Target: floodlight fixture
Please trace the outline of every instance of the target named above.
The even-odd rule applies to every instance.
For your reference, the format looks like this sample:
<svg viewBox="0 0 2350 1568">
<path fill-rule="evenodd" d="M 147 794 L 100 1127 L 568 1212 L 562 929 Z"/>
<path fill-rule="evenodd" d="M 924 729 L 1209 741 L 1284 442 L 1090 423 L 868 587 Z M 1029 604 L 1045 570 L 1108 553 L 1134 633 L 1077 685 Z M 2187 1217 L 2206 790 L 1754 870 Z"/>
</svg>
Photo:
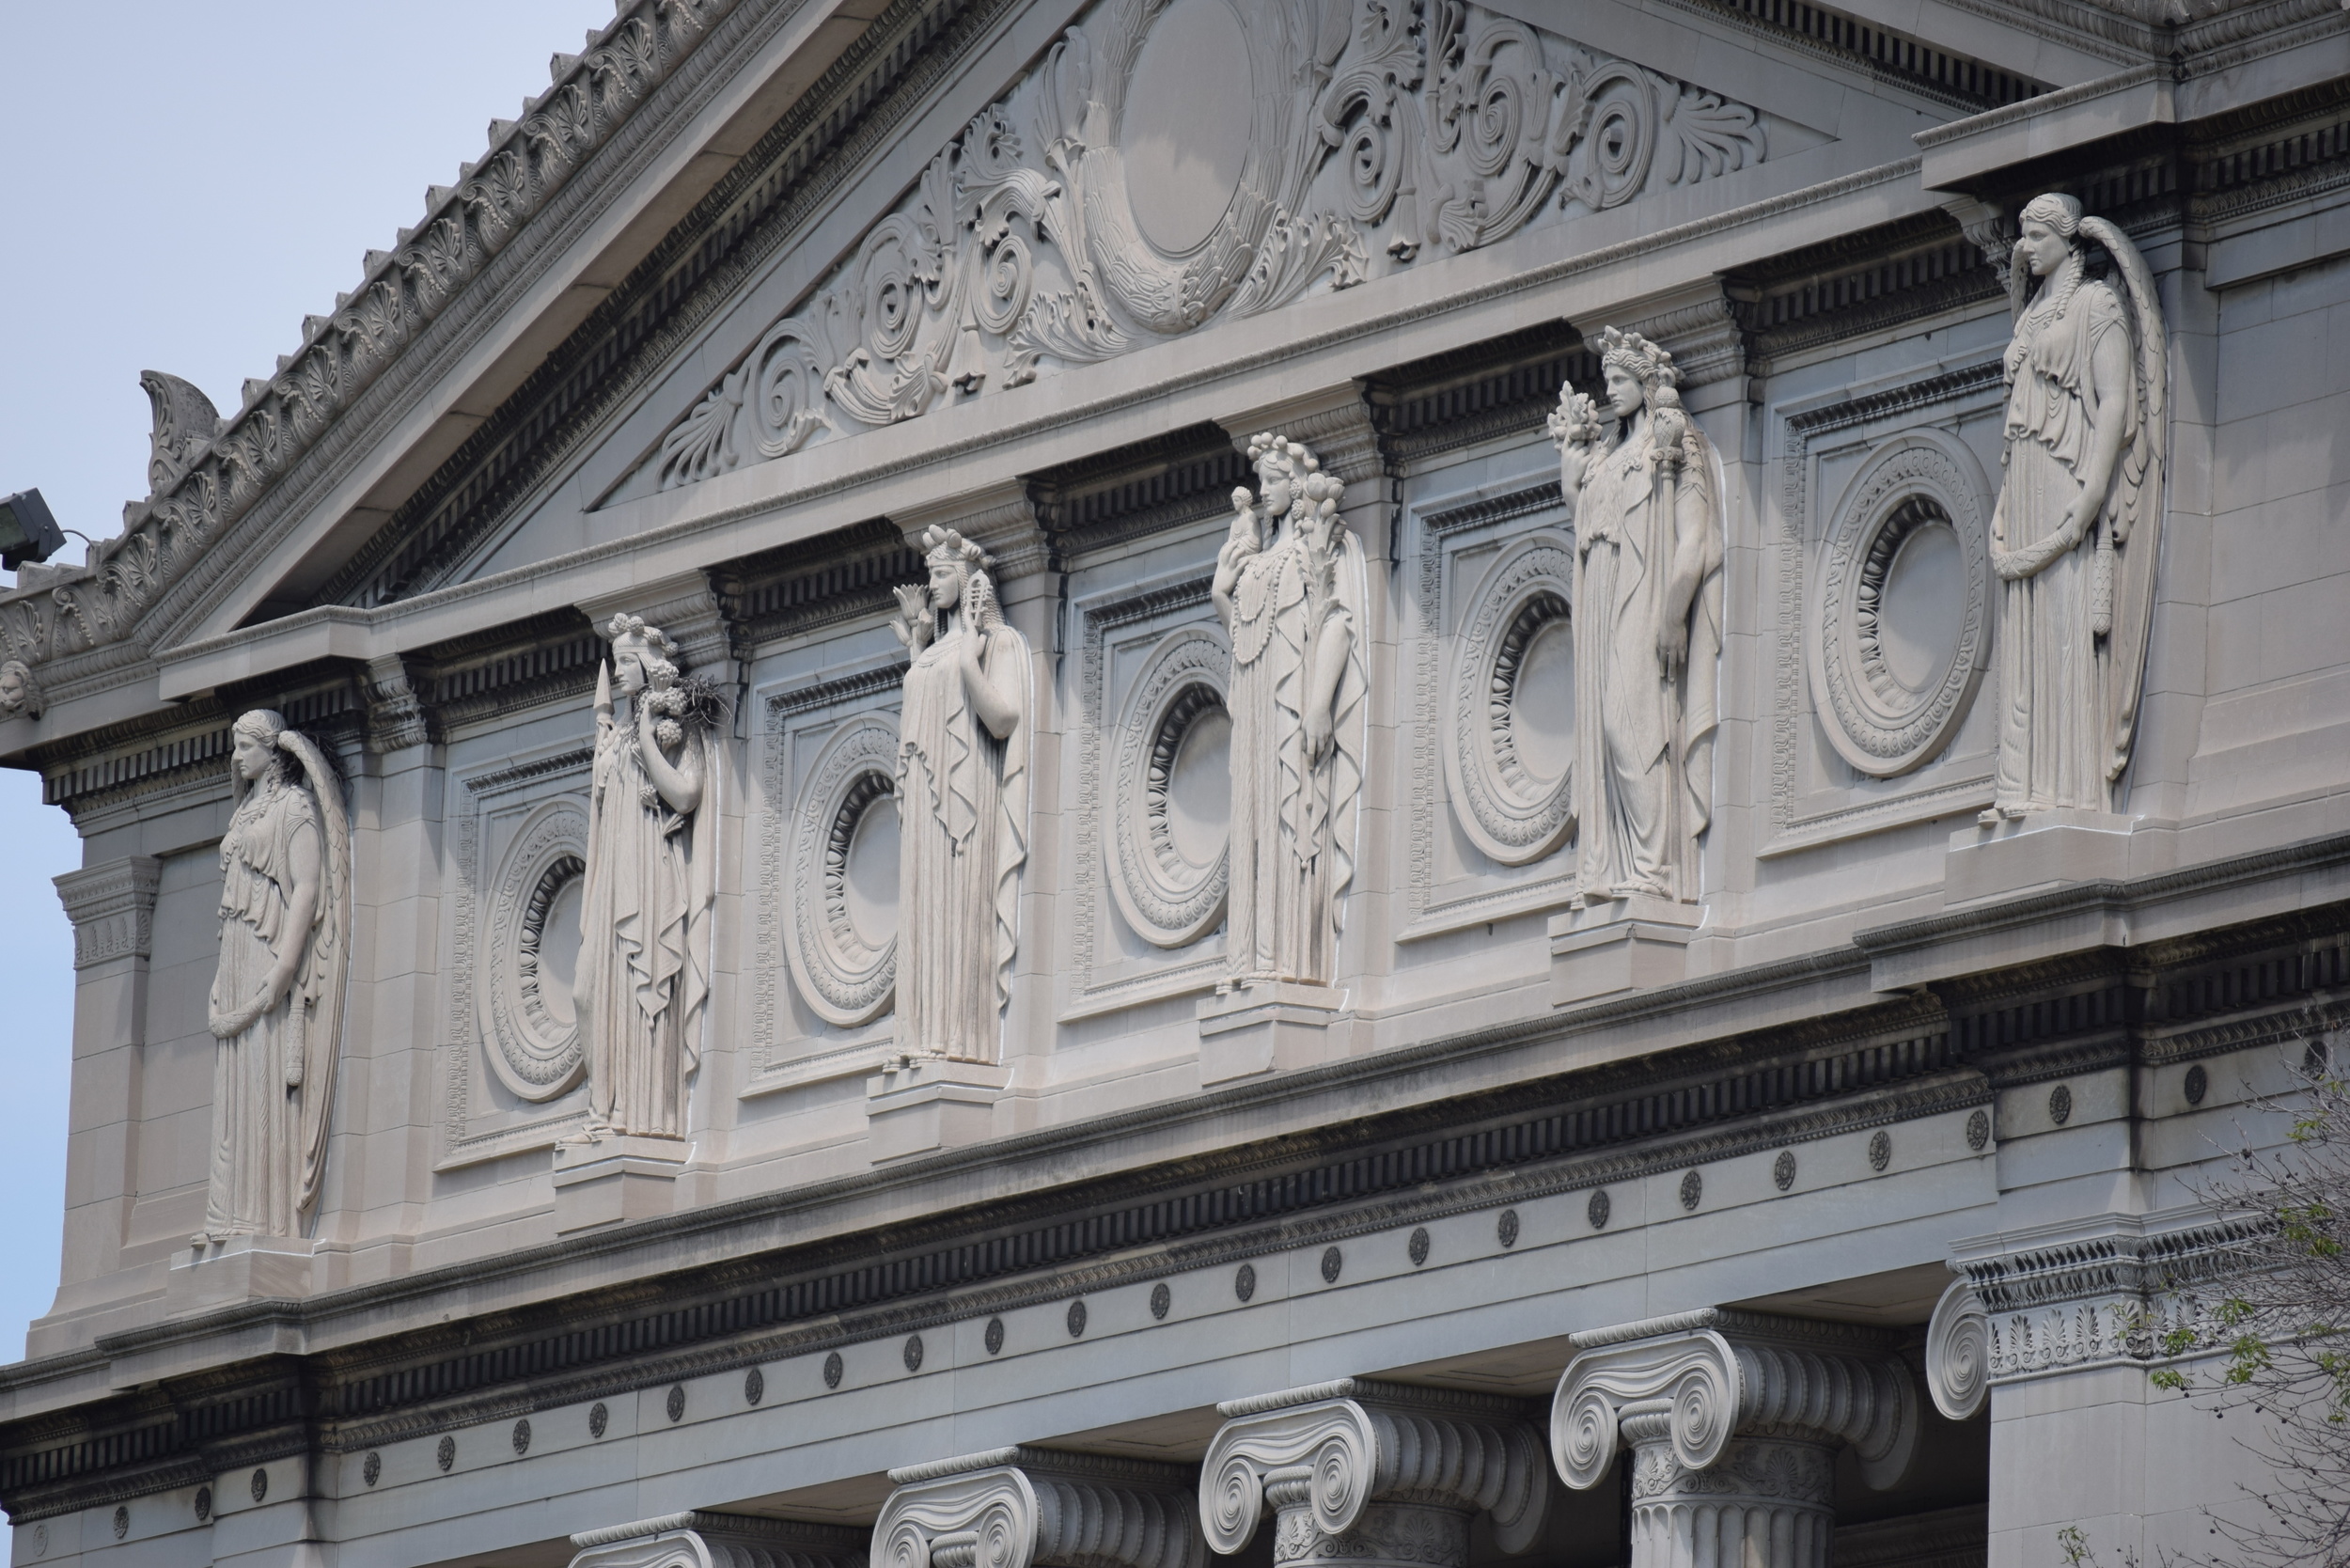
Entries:
<svg viewBox="0 0 2350 1568">
<path fill-rule="evenodd" d="M 43 562 L 64 545 L 64 536 L 38 488 L 32 488 L 0 498 L 0 567 L 13 571 L 25 561 Z"/>
</svg>

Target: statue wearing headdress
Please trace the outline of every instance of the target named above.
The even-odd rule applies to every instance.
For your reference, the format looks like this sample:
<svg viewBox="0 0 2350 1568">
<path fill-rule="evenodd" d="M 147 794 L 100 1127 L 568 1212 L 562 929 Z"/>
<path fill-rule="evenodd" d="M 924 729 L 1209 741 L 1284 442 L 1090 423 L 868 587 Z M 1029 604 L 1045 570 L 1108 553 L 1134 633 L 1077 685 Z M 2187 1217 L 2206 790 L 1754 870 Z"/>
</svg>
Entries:
<svg viewBox="0 0 2350 1568">
<path fill-rule="evenodd" d="M 1601 344 L 1608 407 L 1565 387 L 1549 430 L 1560 447 L 1562 494 L 1577 537 L 1573 597 L 1576 736 L 1573 776 L 1579 854 L 1578 908 L 1593 901 L 1646 895 L 1694 902 L 1699 893 L 1698 840 L 1709 823 L 1722 631 L 1725 528 L 1715 451 L 1681 406 L 1671 354 L 1639 335 L 1606 328 Z"/>
<path fill-rule="evenodd" d="M 275 711 L 245 713 L 232 728 L 232 815 L 222 840 L 219 955 L 209 1008 L 209 1028 L 216 1039 L 212 1145 L 204 1230 L 192 1239 L 200 1247 L 236 1235 L 297 1236 L 318 1204 L 323 1169 L 343 1009 L 352 912 L 350 836 L 339 779 L 311 738 L 289 729 Z"/>
<path fill-rule="evenodd" d="M 924 535 L 928 583 L 896 588 L 901 613 L 891 627 L 907 650 L 895 780 L 901 819 L 900 922 L 896 979 L 896 1045 L 910 1055 L 994 1064 L 998 1058 L 998 1016 L 1009 997 L 1017 928 L 1019 874 L 1026 857 L 1030 667 L 1029 645 L 1001 616 L 984 551 L 954 530 L 932 526 Z"/>
<path fill-rule="evenodd" d="M 2003 363 L 2007 386 L 2002 483 L 1992 525 L 1992 566 L 2000 582 L 1997 635 L 1998 745 L 1994 804 L 1981 818 L 1987 824 L 2060 807 L 2108 812 L 2132 748 L 2153 608 L 2166 434 L 2166 337 L 2153 280 L 2135 245 L 2107 221 L 2086 217 L 2077 199 L 2051 193 L 2024 208 L 2009 281 L 2015 328 Z M 2101 245 L 2116 264 L 2119 285 L 2087 275 L 2084 241 Z"/>
<path fill-rule="evenodd" d="M 708 683 L 682 674 L 673 640 L 637 616 L 617 615 L 609 621 L 610 657 L 600 666 L 581 923 L 583 940 L 573 996 L 589 1080 L 588 1138 L 605 1135 L 683 1137 L 687 1082 L 698 1065 L 700 1027 L 710 985 L 715 814 L 706 797 L 714 773 L 710 739 L 721 700 Z M 620 717 L 614 689 L 628 709 Z"/>
<path fill-rule="evenodd" d="M 1246 452 L 1259 478 L 1259 494 L 1234 490 L 1235 514 L 1214 575 L 1211 596 L 1232 641 L 1230 695 L 1231 791 L 1227 940 L 1230 983 L 1276 981 L 1331 984 L 1345 894 L 1352 881 L 1355 827 L 1362 777 L 1367 676 L 1361 647 L 1367 584 L 1361 549 L 1339 514 L 1344 488 L 1302 444 L 1267 432 L 1251 438 Z"/>
</svg>

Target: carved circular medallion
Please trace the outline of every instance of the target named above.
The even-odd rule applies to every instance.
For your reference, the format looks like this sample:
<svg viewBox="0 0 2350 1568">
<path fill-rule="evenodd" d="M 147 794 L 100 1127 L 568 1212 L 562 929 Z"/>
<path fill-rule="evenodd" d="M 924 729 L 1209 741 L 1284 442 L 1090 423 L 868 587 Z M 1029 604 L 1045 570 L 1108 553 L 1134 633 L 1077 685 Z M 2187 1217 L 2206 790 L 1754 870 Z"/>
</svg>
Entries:
<svg viewBox="0 0 2350 1568">
<path fill-rule="evenodd" d="M 1774 1184 L 1778 1189 L 1783 1192 L 1791 1189 L 1797 1175 L 1797 1160 L 1793 1151 L 1781 1151 L 1775 1160 L 1772 1172 Z"/>
<path fill-rule="evenodd" d="M 197 1490 L 194 1499 L 195 1512 L 199 1523 L 210 1519 L 212 1507 L 212 1494 L 210 1486 L 201 1486 Z M 367 1467 L 363 1465 L 363 1471 L 367 1483 L 371 1486 L 375 1483 L 375 1475 L 366 1473 Z M 376 1470 L 380 1473 L 380 1458 L 371 1450 L 367 1459 L 375 1462 Z"/>
<path fill-rule="evenodd" d="M 1519 1238 L 1521 1226 L 1519 1216 L 1514 1209 L 1506 1209 L 1498 1217 L 1496 1223 L 1496 1235 L 1499 1245 L 1505 1249 L 1512 1248 Z"/>
<path fill-rule="evenodd" d="M 1873 1170 L 1881 1172 L 1888 1168 L 1891 1155 L 1891 1147 L 1888 1134 L 1882 1129 L 1872 1135 L 1867 1147 L 1868 1161 Z"/>
<path fill-rule="evenodd" d="M 1593 1231 L 1604 1230 L 1608 1223 L 1611 1214 L 1611 1201 L 1606 1189 L 1593 1191 L 1587 1204 L 1587 1219 Z"/>
<path fill-rule="evenodd" d="M 436 1448 L 436 1462 L 440 1469 L 446 1473 L 452 1468 L 456 1453 L 456 1443 L 453 1435 L 444 1435 L 440 1439 Z M 262 1472 L 257 1470 L 255 1485 L 257 1502 L 265 1487 L 265 1478 Z"/>
<path fill-rule="evenodd" d="M 1088 1309 L 1084 1300 L 1080 1298 L 1072 1301 L 1069 1305 L 1066 1315 L 1066 1325 L 1071 1338 L 1082 1337 L 1086 1330 L 1089 1320 Z"/>
<path fill-rule="evenodd" d="M 46 1522 L 35 1524 L 32 1530 L 32 1554 L 37 1558 L 45 1556 L 50 1544 L 49 1529 Z"/>
<path fill-rule="evenodd" d="M 1124 113 L 1120 140 L 1133 215 L 1145 240 L 1165 256 L 1184 256 L 1199 249 L 1219 227 L 1238 190 L 1247 158 L 1255 105 L 1247 39 L 1229 0 L 1176 0 L 1151 24 L 1124 87 Z"/>
<path fill-rule="evenodd" d="M 1336 1245 L 1325 1248 L 1320 1259 L 1320 1272 L 1326 1284 L 1335 1284 L 1340 1278 L 1343 1262 L 1341 1250 Z"/>
<path fill-rule="evenodd" d="M 1424 1228 L 1415 1228 L 1407 1241 L 1407 1255 L 1415 1267 L 1423 1265 L 1429 1256 L 1431 1245 L 1429 1234 Z"/>
<path fill-rule="evenodd" d="M 2324 1078 L 2327 1072 L 2331 1061 L 2330 1048 L 2323 1038 L 2311 1038 L 2306 1044 L 2301 1066 L 2303 1075 L 2313 1080 Z"/>
<path fill-rule="evenodd" d="M 526 1419 L 517 1419 L 513 1427 L 510 1439 L 513 1450 L 518 1456 L 527 1454 L 532 1439 L 531 1422 Z"/>
<path fill-rule="evenodd" d="M 252 1500 L 257 1504 L 263 1502 L 267 1497 L 269 1482 L 266 1468 L 258 1467 L 253 1472 L 248 1484 Z M 444 1451 L 453 1455 L 453 1439 L 446 1436 L 441 1440 Z M 445 1458 L 441 1465 L 444 1469 L 447 1468 L 448 1461 Z"/>
<path fill-rule="evenodd" d="M 898 886 L 898 819 L 893 778 L 897 736 L 892 719 L 870 713 L 849 721 L 825 744 L 805 784 L 795 815 L 791 861 L 791 921 L 787 948 L 790 965 L 803 999 L 823 1020 L 842 1027 L 865 1024 L 887 1009 L 894 988 Z"/>
<path fill-rule="evenodd" d="M 508 848 L 491 887 L 478 959 L 486 970 L 477 989 L 480 1024 L 491 1065 L 507 1089 L 526 1102 L 546 1102 L 575 1087 L 584 1071 L 584 1046 L 576 1024 L 572 991 L 581 948 L 581 903 L 584 891 L 587 814 L 578 802 L 567 798 L 548 802 L 527 819 Z"/>
<path fill-rule="evenodd" d="M 1121 914 L 1135 933 L 1156 947 L 1176 948 L 1195 942 L 1214 929 L 1224 914 L 1230 813 L 1230 722 L 1224 701 L 1230 656 L 1209 630 L 1194 627 L 1173 632 L 1153 651 L 1128 700 L 1118 738 L 1113 786 L 1104 803 L 1110 884 Z"/>
<path fill-rule="evenodd" d="M 1969 1114 L 1966 1129 L 1966 1140 L 1970 1149 L 1979 1152 L 1985 1148 L 1989 1140 L 1991 1128 L 1989 1116 L 1986 1111 L 1979 1108 Z"/>
<path fill-rule="evenodd" d="M 591 1437 L 597 1439 L 603 1437 L 608 1428 L 608 1408 L 602 1403 L 598 1403 L 592 1406 L 588 1419 Z"/>
<path fill-rule="evenodd" d="M 1234 1282 L 1236 1298 L 1245 1303 L 1252 1298 L 1257 1287 L 1257 1275 L 1252 1263 L 1242 1263 L 1236 1272 Z"/>
<path fill-rule="evenodd" d="M 924 1348 L 920 1335 L 909 1336 L 902 1348 L 901 1356 L 908 1373 L 918 1372 L 923 1363 Z"/>
<path fill-rule="evenodd" d="M 1877 449 L 1849 487 L 1822 545 L 1806 637 L 1815 703 L 1829 742 L 1851 766 L 1872 776 L 1893 777 L 1924 764 L 1942 748 L 1967 710 L 1989 659 L 1991 579 L 1983 481 L 1970 453 L 1921 432 L 1909 432 Z"/>
<path fill-rule="evenodd" d="M 762 1402 L 764 1393 L 764 1379 L 762 1370 L 755 1367 L 746 1372 L 744 1387 L 744 1395 L 747 1405 L 756 1406 Z"/>
<path fill-rule="evenodd" d="M 2073 1110 L 2073 1096 L 2068 1084 L 2060 1084 L 2051 1090 L 2047 1103 L 2047 1111 L 2052 1123 L 2060 1127 L 2068 1122 Z"/>
<path fill-rule="evenodd" d="M 840 1385 L 845 1370 L 843 1359 L 838 1351 L 828 1354 L 822 1367 L 822 1376 L 828 1389 L 837 1389 Z"/>
<path fill-rule="evenodd" d="M 114 1512 L 112 1522 L 113 1533 L 118 1540 L 124 1538 L 128 1533 L 130 1519 L 127 1506 L 118 1505 Z"/>
<path fill-rule="evenodd" d="M 1165 1320 L 1171 1309 L 1171 1291 L 1169 1285 L 1163 1281 L 1154 1285 L 1150 1299 L 1150 1309 L 1154 1320 Z"/>
<path fill-rule="evenodd" d="M 1679 1199 L 1684 1211 L 1694 1211 L 1701 1200 L 1703 1185 L 1702 1176 L 1699 1170 L 1693 1168 L 1684 1172 L 1679 1186 Z"/>
<path fill-rule="evenodd" d="M 686 1394 L 682 1385 L 672 1385 L 667 1393 L 665 1405 L 667 1418 L 673 1423 L 682 1419 L 686 1408 Z"/>
<path fill-rule="evenodd" d="M 984 1332 L 983 1341 L 986 1351 L 991 1356 L 999 1354 L 1005 1341 L 1005 1332 L 1001 1318 L 991 1318 Z"/>
<path fill-rule="evenodd" d="M 2199 1063 L 2191 1066 L 2186 1074 L 2184 1088 L 2186 1102 L 2191 1105 L 2201 1105 L 2208 1091 L 2208 1074 L 2203 1065 Z"/>
<path fill-rule="evenodd" d="M 1548 855 L 1564 840 L 1574 824 L 1571 772 L 1575 723 L 1573 637 L 1568 597 L 1573 560 L 1564 543 L 1538 535 L 1500 559 L 1478 588 L 1453 650 L 1451 744 L 1444 747 L 1448 779 L 1461 826 L 1482 854 L 1504 865 L 1526 865 Z"/>
</svg>

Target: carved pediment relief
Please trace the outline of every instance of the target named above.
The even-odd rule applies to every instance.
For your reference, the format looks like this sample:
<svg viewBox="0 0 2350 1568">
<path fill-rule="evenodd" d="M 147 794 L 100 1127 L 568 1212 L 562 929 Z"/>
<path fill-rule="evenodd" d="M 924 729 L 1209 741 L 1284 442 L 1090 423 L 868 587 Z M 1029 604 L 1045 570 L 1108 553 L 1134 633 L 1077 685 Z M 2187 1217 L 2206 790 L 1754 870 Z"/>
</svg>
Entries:
<svg viewBox="0 0 2350 1568">
<path fill-rule="evenodd" d="M 630 491 L 671 488 L 1170 338 L 1210 322 L 1263 313 L 1312 291 L 1345 289 L 1428 256 L 1458 252 L 1762 162 L 1778 132 L 1758 110 L 1459 0 L 1105 0 L 931 161 L 913 192 L 677 421 Z"/>
</svg>

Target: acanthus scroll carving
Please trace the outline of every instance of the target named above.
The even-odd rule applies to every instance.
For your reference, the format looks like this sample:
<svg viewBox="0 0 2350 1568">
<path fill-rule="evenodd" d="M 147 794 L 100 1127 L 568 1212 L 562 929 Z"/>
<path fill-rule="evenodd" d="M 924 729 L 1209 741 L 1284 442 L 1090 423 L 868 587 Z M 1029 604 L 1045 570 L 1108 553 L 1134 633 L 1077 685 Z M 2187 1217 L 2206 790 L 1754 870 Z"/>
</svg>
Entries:
<svg viewBox="0 0 2350 1568">
<path fill-rule="evenodd" d="M 1316 288 L 1345 289 L 1429 250 L 1460 252 L 1489 244 L 1557 212 L 1598 211 L 1762 162 L 1768 137 L 1757 110 L 1457 0 L 1426 8 L 1371 0 L 1103 0 L 1025 80 L 979 115 L 930 163 L 914 194 L 686 412 L 666 436 L 652 478 L 670 488 L 1076 366 L 1105 360 L 1202 326 L 1274 309 Z"/>
</svg>

